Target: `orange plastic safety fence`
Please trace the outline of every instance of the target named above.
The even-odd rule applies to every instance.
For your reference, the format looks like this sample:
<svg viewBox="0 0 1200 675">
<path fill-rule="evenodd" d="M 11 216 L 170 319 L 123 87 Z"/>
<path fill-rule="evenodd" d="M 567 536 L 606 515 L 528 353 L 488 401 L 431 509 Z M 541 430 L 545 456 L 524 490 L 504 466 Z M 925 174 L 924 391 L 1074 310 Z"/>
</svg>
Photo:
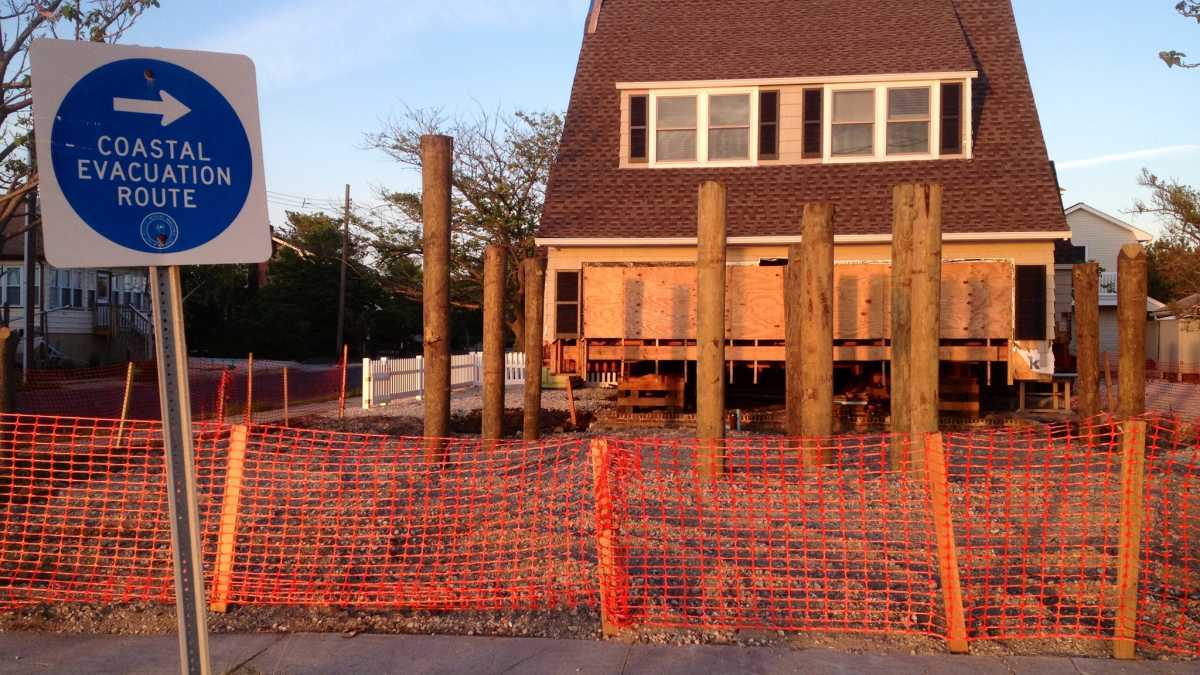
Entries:
<svg viewBox="0 0 1200 675">
<path fill-rule="evenodd" d="M 728 440 L 719 447 L 725 469 L 712 481 L 696 474 L 697 441 L 611 440 L 605 464 L 611 473 L 612 523 L 598 523 L 598 528 L 613 528 L 615 545 L 613 577 L 620 587 L 611 596 L 608 613 L 618 624 L 665 628 L 808 630 L 946 635 L 927 478 L 923 470 L 891 470 L 890 453 L 894 443 L 907 454 L 907 439 L 878 435 L 800 441 L 764 438 Z M 833 462 L 821 467 L 804 466 L 801 456 L 816 449 L 828 451 Z"/>
<path fill-rule="evenodd" d="M 1147 433 L 1143 525 L 1141 537 L 1141 562 L 1136 633 L 1139 648 L 1200 657 L 1200 440 L 1194 426 L 1169 419 L 1151 419 Z"/>
<path fill-rule="evenodd" d="M 445 441 L 447 462 L 426 462 L 424 440 L 350 435 L 277 428 L 253 428 L 249 437 L 237 524 L 237 561 L 233 569 L 231 602 L 247 604 L 318 605 L 334 604 L 381 608 L 469 609 L 544 609 L 593 603 L 596 596 L 591 467 L 579 440 L 483 445 L 478 439 Z"/>
<path fill-rule="evenodd" d="M 159 423 L 19 416 L 1 416 L 0 421 L 0 609 L 40 603 L 98 603 L 144 601 L 170 602 L 174 599 L 170 536 L 161 429 Z M 211 515 L 223 473 L 224 435 L 214 427 L 199 425 L 196 430 L 197 480 L 204 527 L 202 534 L 205 563 L 211 562 L 214 542 Z"/>
<path fill-rule="evenodd" d="M 28 383 L 18 387 L 16 394 L 16 412 L 28 415 L 46 415 L 108 419 L 120 419 L 126 396 L 128 364 L 90 369 L 33 371 Z M 129 391 L 127 419 L 156 420 L 161 418 L 156 365 L 150 362 L 134 364 L 134 375 Z M 218 370 L 204 369 L 190 369 L 189 377 L 193 416 L 197 419 L 210 419 L 218 416 L 218 395 L 222 387 L 222 381 L 231 376 Z"/>
</svg>

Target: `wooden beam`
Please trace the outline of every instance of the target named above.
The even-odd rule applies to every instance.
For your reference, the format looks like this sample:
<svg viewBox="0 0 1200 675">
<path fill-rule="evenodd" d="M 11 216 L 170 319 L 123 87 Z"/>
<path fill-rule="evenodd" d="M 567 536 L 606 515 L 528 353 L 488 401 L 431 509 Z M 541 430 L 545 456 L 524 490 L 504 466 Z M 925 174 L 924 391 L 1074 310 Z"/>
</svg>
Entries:
<svg viewBox="0 0 1200 675">
<path fill-rule="evenodd" d="M 724 385 L 726 265 L 726 223 L 727 213 L 726 188 L 721 182 L 707 181 L 700 186 L 698 198 L 698 241 L 697 256 L 698 278 L 697 329 L 699 356 L 697 367 L 697 432 L 702 444 L 697 460 L 701 478 L 713 479 L 723 472 L 723 452 L 720 442 L 724 437 L 725 390 Z"/>
<path fill-rule="evenodd" d="M 423 246 L 424 416 L 424 434 L 426 438 L 426 459 L 439 462 L 444 460 L 444 439 L 449 435 L 451 369 L 450 356 L 450 267 L 451 180 L 453 157 L 453 139 L 447 136 L 428 135 L 421 137 Z"/>
<path fill-rule="evenodd" d="M 506 250 L 498 245 L 490 245 L 485 249 L 484 262 L 483 356 L 482 427 L 481 437 L 486 441 L 502 440 L 504 433 L 505 391 L 504 302 L 506 279 Z"/>
<path fill-rule="evenodd" d="M 1099 415 L 1101 408 L 1099 394 L 1100 362 L 1099 339 L 1099 263 L 1091 262 L 1075 265 L 1073 269 L 1074 309 L 1074 325 L 1077 354 L 1078 396 L 1078 408 L 1080 417 L 1086 420 Z"/>
<path fill-rule="evenodd" d="M 833 343 L 834 209 L 832 204 L 807 204 L 804 208 L 802 226 L 802 260 L 799 304 L 803 317 L 800 330 L 800 345 L 805 361 L 802 369 L 801 436 L 810 438 L 831 436 L 833 431 Z M 825 448 L 811 455 L 806 452 L 806 460 L 818 464 L 829 463 L 829 449 Z"/>
<path fill-rule="evenodd" d="M 803 259 L 803 250 L 800 245 L 791 245 L 788 250 L 789 254 L 789 263 L 785 273 L 784 310 L 785 314 L 786 392 L 786 431 L 788 436 L 795 438 L 802 436 L 801 412 L 802 408 L 802 376 L 803 350 L 801 344 L 801 328 L 804 317 L 800 309 L 800 295 Z"/>
<path fill-rule="evenodd" d="M 528 441 L 537 440 L 540 436 L 542 400 L 542 365 L 544 358 L 544 301 L 546 260 L 538 255 L 524 261 L 525 307 L 525 334 L 524 338 L 526 373 L 523 412 L 523 438 Z"/>
<path fill-rule="evenodd" d="M 1120 352 L 1118 378 L 1120 416 L 1127 419 L 1139 416 L 1145 413 L 1146 363 L 1145 335 L 1147 316 L 1147 254 L 1141 244 L 1126 244 L 1118 256 L 1118 311 L 1120 342 Z"/>
</svg>

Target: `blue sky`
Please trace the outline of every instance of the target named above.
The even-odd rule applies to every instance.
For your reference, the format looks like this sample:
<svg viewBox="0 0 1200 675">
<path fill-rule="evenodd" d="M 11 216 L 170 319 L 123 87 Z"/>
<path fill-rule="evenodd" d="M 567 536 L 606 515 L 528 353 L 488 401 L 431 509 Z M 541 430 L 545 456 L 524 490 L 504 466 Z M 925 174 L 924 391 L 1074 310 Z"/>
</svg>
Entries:
<svg viewBox="0 0 1200 675">
<path fill-rule="evenodd" d="M 357 205 L 376 205 L 379 187 L 413 188 L 417 177 L 382 155 L 363 148 L 363 136 L 407 105 L 468 112 L 475 106 L 562 110 L 567 106 L 588 0 L 275 0 L 208 0 L 204 2 L 164 0 L 161 8 L 148 13 L 126 40 L 135 44 L 246 53 L 258 64 L 268 188 L 273 194 L 272 219 L 279 222 L 287 205 L 307 202 L 318 207 L 340 201 L 344 184 L 351 183 Z M 1058 162 L 1067 204 L 1084 201 L 1155 232 L 1156 223 L 1124 214 L 1141 193 L 1135 182 L 1142 166 L 1200 187 L 1200 71 L 1169 70 L 1155 56 L 1163 48 L 1191 52 L 1200 60 L 1200 26 L 1174 14 L 1175 0 L 1093 0 L 1084 12 L 1071 0 L 1013 0 L 1051 157 Z"/>
</svg>

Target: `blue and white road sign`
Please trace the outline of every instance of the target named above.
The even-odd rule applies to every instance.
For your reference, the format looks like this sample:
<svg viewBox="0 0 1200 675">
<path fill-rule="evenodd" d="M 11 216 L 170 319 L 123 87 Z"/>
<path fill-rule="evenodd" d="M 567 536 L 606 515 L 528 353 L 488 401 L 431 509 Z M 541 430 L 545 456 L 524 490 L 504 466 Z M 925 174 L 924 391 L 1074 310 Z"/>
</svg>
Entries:
<svg viewBox="0 0 1200 675">
<path fill-rule="evenodd" d="M 35 41 L 32 56 L 35 118 L 47 259 L 57 267 L 146 266 L 259 262 L 269 258 L 270 246 L 254 66 L 242 56 L 46 40 Z"/>
</svg>

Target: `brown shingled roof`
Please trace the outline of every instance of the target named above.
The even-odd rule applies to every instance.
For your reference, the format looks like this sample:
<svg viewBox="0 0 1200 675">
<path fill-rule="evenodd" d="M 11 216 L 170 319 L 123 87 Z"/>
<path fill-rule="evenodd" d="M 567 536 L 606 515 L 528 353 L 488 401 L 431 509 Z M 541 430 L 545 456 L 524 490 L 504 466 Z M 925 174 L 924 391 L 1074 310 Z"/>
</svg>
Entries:
<svg viewBox="0 0 1200 675">
<path fill-rule="evenodd" d="M 585 37 L 567 116 L 560 158 L 553 170 L 539 237 L 693 237 L 697 183 L 707 179 L 723 180 L 729 188 L 729 236 L 796 235 L 800 205 L 807 201 L 833 201 L 838 209 L 837 234 L 878 234 L 890 232 L 892 185 L 912 181 L 940 182 L 945 186 L 944 225 L 945 232 L 1069 232 L 1038 119 L 1010 0 L 636 0 L 604 0 L 597 31 Z M 732 168 L 624 170 L 618 168 L 620 102 L 616 82 L 807 77 L 976 70 L 974 160 Z"/>
</svg>

